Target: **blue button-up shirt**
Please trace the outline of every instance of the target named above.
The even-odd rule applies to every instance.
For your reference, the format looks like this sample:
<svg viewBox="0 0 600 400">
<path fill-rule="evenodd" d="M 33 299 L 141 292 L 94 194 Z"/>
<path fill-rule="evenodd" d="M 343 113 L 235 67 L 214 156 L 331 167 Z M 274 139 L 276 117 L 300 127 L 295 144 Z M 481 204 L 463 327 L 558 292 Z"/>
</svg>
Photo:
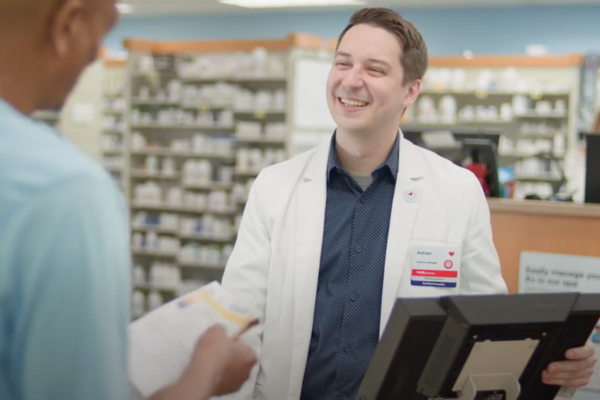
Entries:
<svg viewBox="0 0 600 400">
<path fill-rule="evenodd" d="M 390 217 L 399 162 L 399 142 L 398 137 L 386 161 L 371 173 L 372 182 L 364 191 L 351 175 L 340 167 L 336 156 L 334 135 L 332 142 L 327 169 L 328 181 L 323 241 L 312 334 L 301 396 L 301 400 L 353 400 L 379 340 L 381 301 Z"/>
</svg>

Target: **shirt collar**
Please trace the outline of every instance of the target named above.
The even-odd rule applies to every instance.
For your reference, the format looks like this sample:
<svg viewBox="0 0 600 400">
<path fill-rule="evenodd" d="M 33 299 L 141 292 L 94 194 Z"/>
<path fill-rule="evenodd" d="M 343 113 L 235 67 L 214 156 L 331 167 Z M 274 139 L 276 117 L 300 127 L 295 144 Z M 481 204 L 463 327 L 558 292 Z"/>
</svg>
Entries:
<svg viewBox="0 0 600 400">
<path fill-rule="evenodd" d="M 396 181 L 397 177 L 399 168 L 399 134 L 397 133 L 395 142 L 391 150 L 386 159 L 375 171 L 387 166 Z M 336 135 L 336 131 L 332 136 L 327 166 L 327 178 L 329 182 L 331 175 L 332 171 L 339 170 L 343 170 L 339 163 L 336 151 L 335 141 Z"/>
</svg>

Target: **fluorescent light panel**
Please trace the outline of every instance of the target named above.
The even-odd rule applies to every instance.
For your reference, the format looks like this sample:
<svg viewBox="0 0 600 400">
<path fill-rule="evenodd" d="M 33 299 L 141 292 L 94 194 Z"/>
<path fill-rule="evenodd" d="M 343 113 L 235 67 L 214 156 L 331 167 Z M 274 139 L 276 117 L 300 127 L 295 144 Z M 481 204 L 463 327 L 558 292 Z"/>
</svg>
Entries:
<svg viewBox="0 0 600 400">
<path fill-rule="evenodd" d="M 339 6 L 358 5 L 365 4 L 365 0 L 219 0 L 219 3 L 248 8 L 269 8 L 292 7 L 312 7 L 335 6 Z"/>
</svg>

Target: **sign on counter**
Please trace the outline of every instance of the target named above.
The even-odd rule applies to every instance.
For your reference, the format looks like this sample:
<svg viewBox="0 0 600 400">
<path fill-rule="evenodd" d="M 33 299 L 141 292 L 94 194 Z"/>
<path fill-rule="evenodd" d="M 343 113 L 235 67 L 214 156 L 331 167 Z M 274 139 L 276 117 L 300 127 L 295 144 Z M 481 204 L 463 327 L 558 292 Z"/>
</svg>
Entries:
<svg viewBox="0 0 600 400">
<path fill-rule="evenodd" d="M 527 252 L 522 252 L 520 256 L 518 292 L 525 293 L 583 292 L 581 293 L 600 292 L 600 258 L 547 253 Z M 585 389 L 600 390 L 600 363 L 597 363 L 594 373 L 590 380 L 590 384 Z M 596 349 L 596 355 L 600 357 L 600 321 L 590 338 Z"/>
</svg>

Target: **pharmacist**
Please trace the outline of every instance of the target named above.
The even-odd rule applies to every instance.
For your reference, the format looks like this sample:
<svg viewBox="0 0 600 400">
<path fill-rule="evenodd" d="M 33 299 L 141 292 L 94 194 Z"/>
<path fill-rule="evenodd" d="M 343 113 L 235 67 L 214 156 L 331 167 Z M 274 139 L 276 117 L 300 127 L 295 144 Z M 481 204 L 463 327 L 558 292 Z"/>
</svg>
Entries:
<svg viewBox="0 0 600 400">
<path fill-rule="evenodd" d="M 338 127 L 330 142 L 287 161 L 267 168 L 261 172 L 251 190 L 235 247 L 224 274 L 223 285 L 255 306 L 263 321 L 250 340 L 259 355 L 259 370 L 237 395 L 236 399 L 301 400 L 353 400 L 397 297 L 415 297 L 503 293 L 507 291 L 492 238 L 489 209 L 480 184 L 472 173 L 404 139 L 397 125 L 405 109 L 416 101 L 427 65 L 427 49 L 419 32 L 399 15 L 386 9 L 363 9 L 356 12 L 342 35 L 327 83 L 328 107 Z M 542 374 L 545 382 L 577 388 L 587 383 L 595 362 L 592 346 L 570 350 L 568 360 L 552 366 Z M 458 279 L 447 281 L 446 287 L 430 287 L 421 280 L 411 278 L 417 248 L 451 256 Z"/>
<path fill-rule="evenodd" d="M 0 400 L 126 400 L 131 393 L 128 381 L 127 341 L 130 301 L 130 256 L 128 218 L 122 195 L 106 171 L 46 125 L 28 117 L 35 109 L 61 108 L 81 72 L 95 57 L 105 35 L 117 19 L 116 0 L 0 0 L 0 149 Z M 254 366 L 255 356 L 247 345 L 229 338 L 223 328 L 214 327 L 200 339 L 181 378 L 156 396 L 162 400 L 199 400 L 238 390 Z"/>
</svg>

